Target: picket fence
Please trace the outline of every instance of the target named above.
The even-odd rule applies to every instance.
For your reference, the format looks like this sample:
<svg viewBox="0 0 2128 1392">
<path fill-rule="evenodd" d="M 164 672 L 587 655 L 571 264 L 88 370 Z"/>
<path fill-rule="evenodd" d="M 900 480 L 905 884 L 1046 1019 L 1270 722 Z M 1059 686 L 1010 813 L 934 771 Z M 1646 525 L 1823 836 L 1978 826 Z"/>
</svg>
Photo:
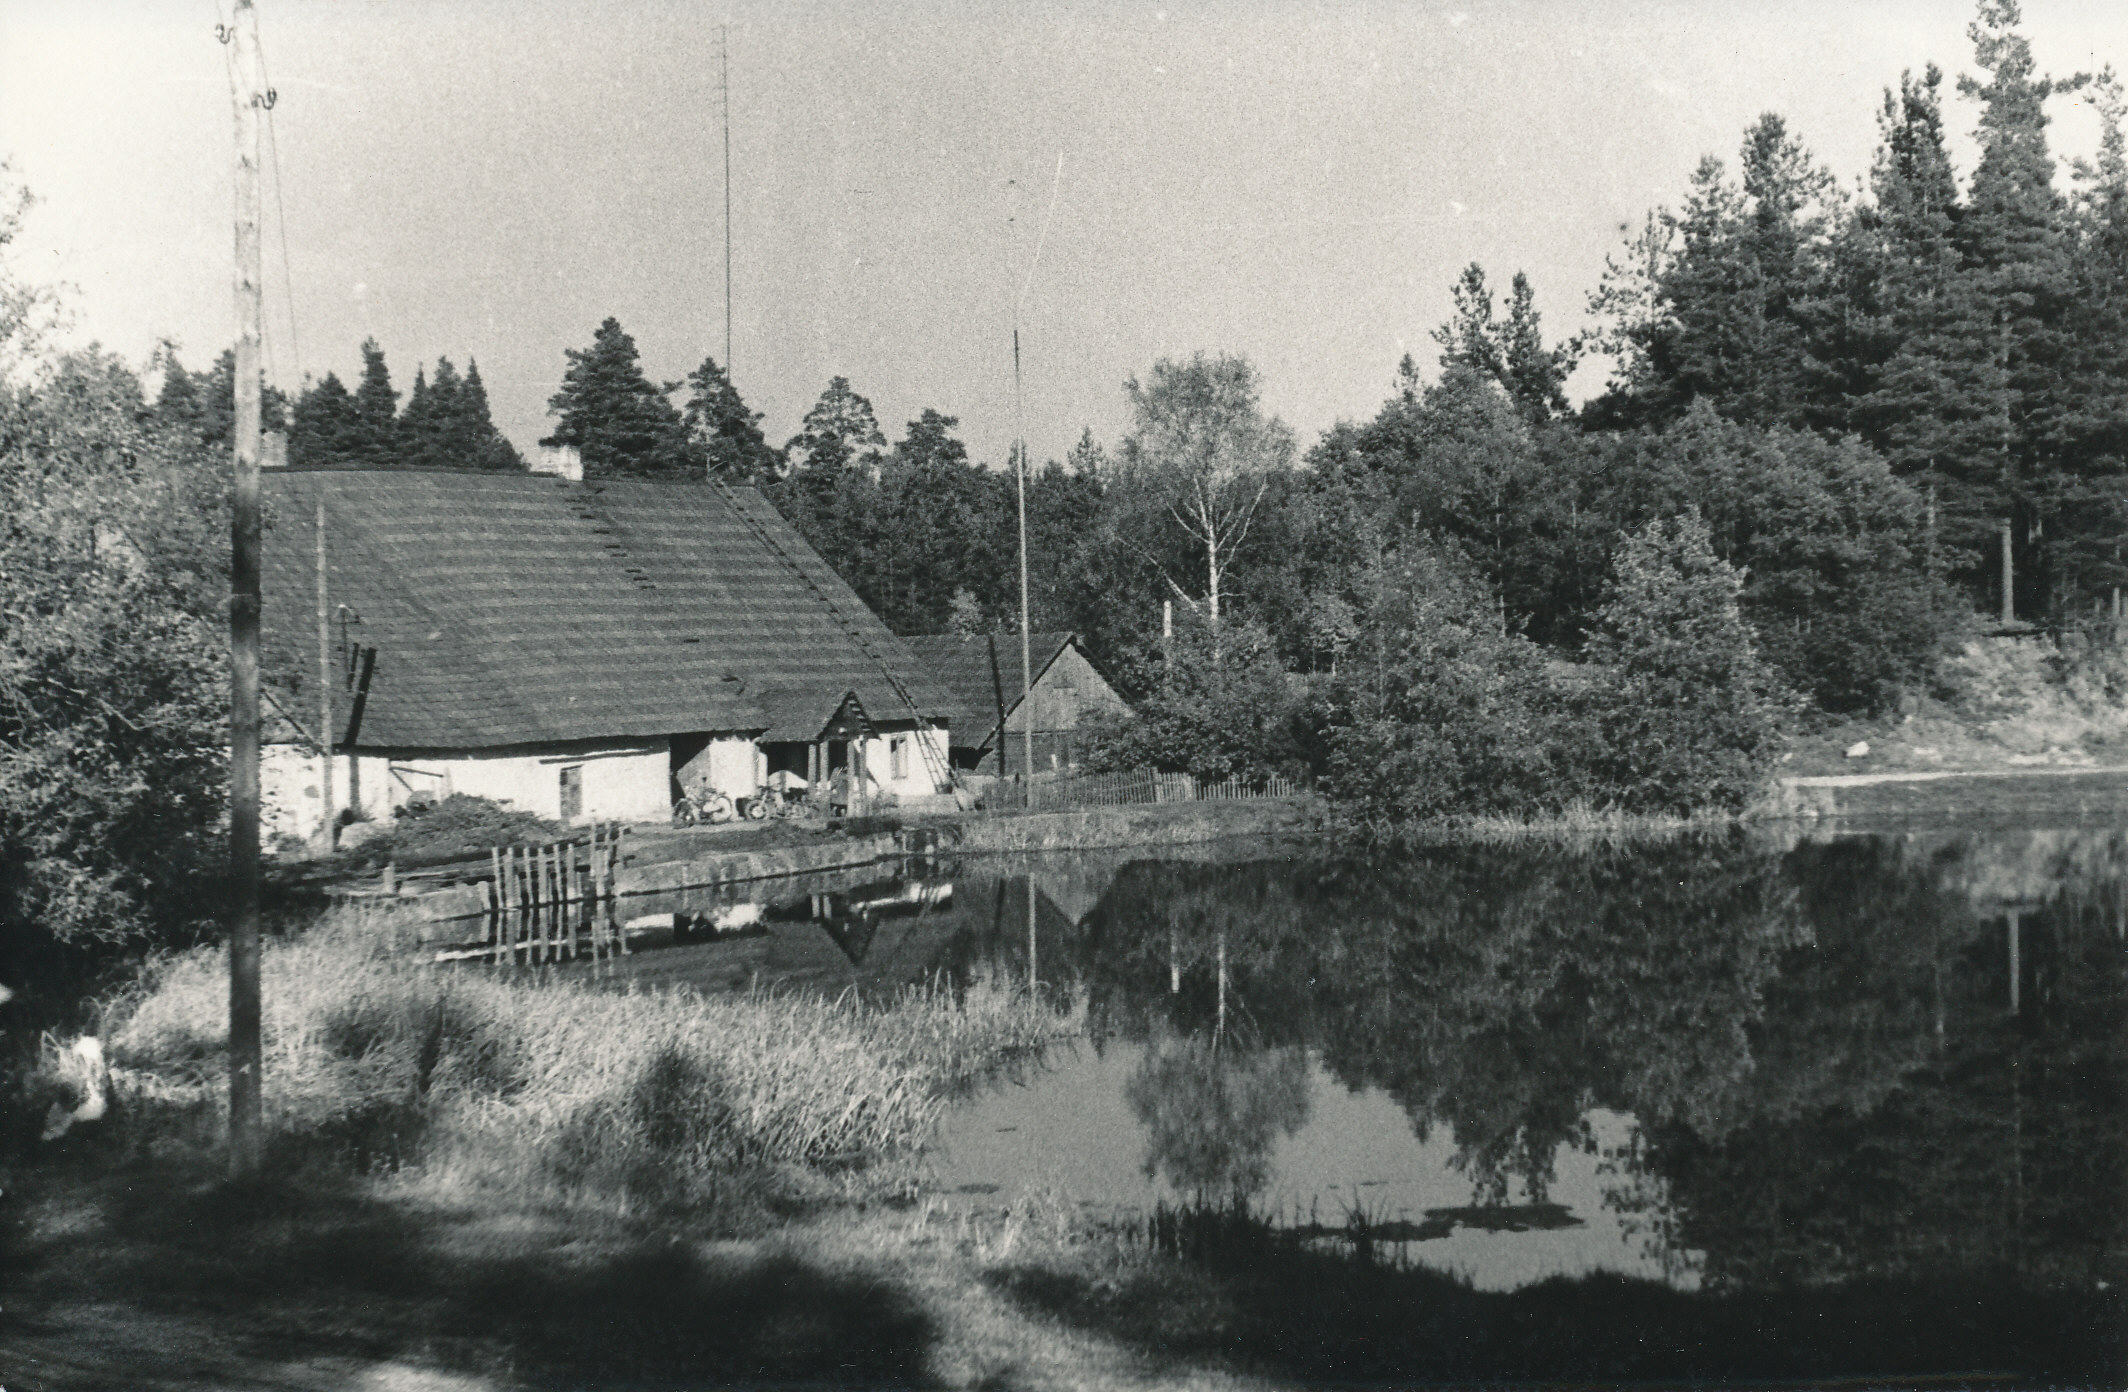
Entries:
<svg viewBox="0 0 2128 1392">
<path fill-rule="evenodd" d="M 1294 780 L 1276 777 L 1257 783 L 1234 780 L 1202 783 L 1189 774 L 1142 770 L 1092 774 L 1039 775 L 1029 782 L 998 781 L 983 793 L 983 810 L 992 813 L 1094 809 L 1104 807 L 1164 803 L 1292 798 L 1307 792 L 1306 786 Z"/>
</svg>

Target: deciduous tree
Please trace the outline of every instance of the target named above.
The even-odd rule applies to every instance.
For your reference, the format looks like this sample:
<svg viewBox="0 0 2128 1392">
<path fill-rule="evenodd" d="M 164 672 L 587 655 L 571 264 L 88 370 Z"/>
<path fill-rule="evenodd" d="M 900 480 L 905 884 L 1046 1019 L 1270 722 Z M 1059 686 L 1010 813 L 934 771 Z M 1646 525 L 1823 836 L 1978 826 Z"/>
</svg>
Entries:
<svg viewBox="0 0 2128 1392">
<path fill-rule="evenodd" d="M 1119 477 L 1150 513 L 1164 513 L 1164 525 L 1177 529 L 1194 555 L 1195 578 L 1187 585 L 1179 572 L 1162 565 L 1163 577 L 1178 597 L 1201 610 L 1216 635 L 1227 598 L 1225 580 L 1252 529 L 1272 473 L 1289 469 L 1295 449 L 1291 431 L 1280 421 L 1263 413 L 1256 370 L 1241 356 L 1197 354 L 1187 361 L 1160 359 L 1142 382 L 1134 377 L 1127 384 L 1134 424 L 1125 442 Z M 1146 537 L 1145 552 L 1159 564 L 1156 538 Z"/>
</svg>

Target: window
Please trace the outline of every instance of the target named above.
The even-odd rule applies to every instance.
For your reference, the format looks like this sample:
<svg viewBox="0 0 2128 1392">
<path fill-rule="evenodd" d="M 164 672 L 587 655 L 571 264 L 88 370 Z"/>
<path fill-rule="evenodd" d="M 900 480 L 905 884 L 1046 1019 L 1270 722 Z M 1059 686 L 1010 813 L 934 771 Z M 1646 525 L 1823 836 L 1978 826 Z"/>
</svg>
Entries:
<svg viewBox="0 0 2128 1392">
<path fill-rule="evenodd" d="M 891 777 L 896 781 L 908 778 L 907 739 L 901 736 L 894 736 L 889 739 L 890 771 Z"/>
<path fill-rule="evenodd" d="M 565 823 L 572 823 L 582 815 L 582 765 L 573 765 L 561 768 L 559 772 L 559 818 Z"/>
</svg>

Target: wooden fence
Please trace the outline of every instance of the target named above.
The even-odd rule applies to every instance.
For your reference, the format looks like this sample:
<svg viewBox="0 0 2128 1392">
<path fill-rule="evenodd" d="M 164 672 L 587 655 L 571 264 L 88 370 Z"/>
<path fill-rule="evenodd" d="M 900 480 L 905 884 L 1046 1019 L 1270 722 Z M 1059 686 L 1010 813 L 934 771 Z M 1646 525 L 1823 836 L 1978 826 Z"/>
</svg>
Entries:
<svg viewBox="0 0 2128 1392">
<path fill-rule="evenodd" d="M 1114 806 L 1207 801 L 1231 801 L 1297 797 L 1307 791 L 1305 785 L 1286 778 L 1269 778 L 1259 783 L 1236 780 L 1203 783 L 1186 773 L 1171 773 L 1148 770 L 1044 777 L 1040 775 L 1029 781 L 999 780 L 983 794 L 983 810 L 992 814 L 1055 810 L 1083 810 Z"/>
<path fill-rule="evenodd" d="M 479 939 L 446 950 L 438 955 L 448 959 L 485 958 L 500 964 L 535 964 L 589 957 L 593 959 L 630 953 L 617 908 L 616 874 L 620 866 L 623 828 L 594 826 L 587 839 L 491 848 L 486 877 L 477 879 L 486 900 L 485 927 Z"/>
</svg>

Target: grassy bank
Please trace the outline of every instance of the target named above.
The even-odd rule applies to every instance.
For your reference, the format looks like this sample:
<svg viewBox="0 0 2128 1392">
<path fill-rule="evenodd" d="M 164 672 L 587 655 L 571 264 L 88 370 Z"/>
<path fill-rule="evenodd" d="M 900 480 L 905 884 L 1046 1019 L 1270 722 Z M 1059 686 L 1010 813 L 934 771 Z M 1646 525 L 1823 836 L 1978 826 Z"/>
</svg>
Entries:
<svg viewBox="0 0 2128 1392">
<path fill-rule="evenodd" d="M 1078 1331 L 1098 1331 L 1127 1349 L 1288 1386 L 1519 1383 L 1550 1385 L 1840 1383 L 1853 1386 L 2119 1386 L 2124 1366 L 2119 1332 L 2125 1308 L 2118 1288 L 2061 1288 L 2008 1271 L 1947 1272 L 1771 1290 L 1677 1290 L 1654 1281 L 1606 1274 L 1548 1280 L 1511 1292 L 1482 1292 L 1450 1273 L 1401 1262 L 1357 1223 L 1329 1250 L 1243 1211 L 1212 1208 L 1159 1212 L 1144 1230 L 1077 1244 L 1035 1240 L 992 1258 L 981 1278 L 1020 1313 Z"/>
<path fill-rule="evenodd" d="M 725 1199 L 740 1191 L 785 1195 L 861 1191 L 892 1182 L 896 1162 L 912 1157 L 953 1091 L 1006 1060 L 1036 1048 L 1060 1026 L 1043 1008 L 1010 993 L 912 989 L 885 1003 L 778 995 L 710 996 L 684 991 L 621 994 L 577 980 L 540 983 L 478 968 L 437 968 L 387 950 L 392 934 L 375 919 L 343 911 L 307 932 L 267 945 L 263 961 L 266 1112 L 274 1164 L 400 1175 L 440 1193 L 492 1194 L 515 1202 L 592 1201 L 621 1209 Z M 226 960 L 218 947 L 163 960 L 108 1010 L 107 1041 L 126 1144 L 149 1153 L 212 1149 L 225 1126 Z"/>
</svg>

